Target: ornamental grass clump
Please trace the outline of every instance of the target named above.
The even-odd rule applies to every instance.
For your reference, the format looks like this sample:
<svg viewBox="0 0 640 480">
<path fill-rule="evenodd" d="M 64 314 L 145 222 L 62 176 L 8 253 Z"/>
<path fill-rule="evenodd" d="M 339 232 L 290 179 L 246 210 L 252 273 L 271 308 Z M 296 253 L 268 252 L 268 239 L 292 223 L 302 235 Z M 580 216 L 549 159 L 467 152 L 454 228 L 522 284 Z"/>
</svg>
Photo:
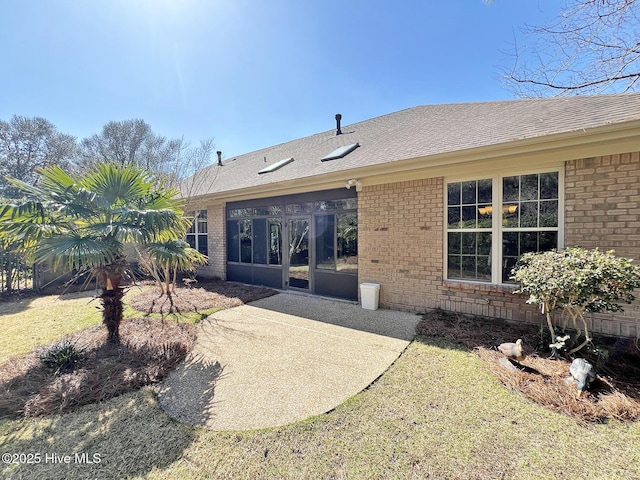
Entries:
<svg viewBox="0 0 640 480">
<path fill-rule="evenodd" d="M 528 295 L 527 303 L 540 306 L 543 315 L 545 315 L 552 342 L 550 346 L 554 352 L 565 350 L 567 355 L 574 354 L 592 341 L 585 318 L 586 313 L 613 312 L 623 311 L 620 302 L 631 303 L 635 298 L 633 290 L 640 287 L 640 266 L 634 265 L 631 259 L 615 256 L 613 251 L 601 252 L 597 248 L 591 250 L 575 247 L 560 251 L 534 252 L 523 254 L 510 277 L 520 285 L 514 293 Z M 570 321 L 576 333 L 569 337 L 558 337 L 552 321 L 552 313 L 556 310 L 562 310 L 562 330 L 565 331 Z M 579 339 L 584 333 L 584 340 L 578 344 Z"/>
<path fill-rule="evenodd" d="M 73 371 L 85 357 L 85 349 L 76 345 L 76 342 L 69 339 L 64 340 L 54 344 L 44 351 L 39 358 L 43 366 L 53 371 L 56 376 L 66 372 Z"/>
</svg>

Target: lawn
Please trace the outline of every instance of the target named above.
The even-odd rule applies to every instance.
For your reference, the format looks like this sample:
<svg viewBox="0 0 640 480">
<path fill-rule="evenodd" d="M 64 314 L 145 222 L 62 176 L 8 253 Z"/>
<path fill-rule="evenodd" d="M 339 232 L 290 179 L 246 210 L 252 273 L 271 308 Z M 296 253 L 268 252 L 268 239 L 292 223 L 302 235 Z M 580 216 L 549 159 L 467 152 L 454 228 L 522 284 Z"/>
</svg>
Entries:
<svg viewBox="0 0 640 480">
<path fill-rule="evenodd" d="M 67 414 L 0 422 L 0 453 L 41 454 L 30 458 L 38 464 L 1 464 L 0 478 L 149 478 L 158 479 L 253 478 L 438 478 L 599 479 L 606 478 L 629 479 L 640 478 L 640 423 L 612 421 L 587 425 L 538 405 L 502 386 L 473 351 L 437 337 L 418 337 L 378 381 L 331 412 L 289 426 L 250 432 L 216 432 L 185 426 L 169 418 L 160 410 L 152 386 L 98 404 L 86 406 Z M 52 463 L 68 454 L 70 463 Z M 2 335 L 13 336 L 11 325 Z"/>
<path fill-rule="evenodd" d="M 101 320 L 101 314 L 98 309 L 99 305 L 94 292 L 80 292 L 60 296 L 52 295 L 40 297 L 25 297 L 15 301 L 0 301 L 0 365 L 12 356 L 24 354 L 36 347 L 50 342 L 67 334 L 74 333 L 93 325 L 99 324 Z"/>
<path fill-rule="evenodd" d="M 72 334 L 101 323 L 100 303 L 94 290 L 62 295 L 48 295 L 40 297 L 24 297 L 14 301 L 0 301 L 0 365 L 12 356 L 25 354 L 38 346 L 47 344 L 68 334 Z M 186 312 L 178 314 L 147 313 L 147 317 L 152 318 L 194 322 L 209 314 L 215 312 L 218 308 L 211 308 L 196 312 Z M 153 291 L 153 286 L 131 287 L 125 297 L 125 318 L 142 315 L 127 304 L 134 296 Z"/>
</svg>

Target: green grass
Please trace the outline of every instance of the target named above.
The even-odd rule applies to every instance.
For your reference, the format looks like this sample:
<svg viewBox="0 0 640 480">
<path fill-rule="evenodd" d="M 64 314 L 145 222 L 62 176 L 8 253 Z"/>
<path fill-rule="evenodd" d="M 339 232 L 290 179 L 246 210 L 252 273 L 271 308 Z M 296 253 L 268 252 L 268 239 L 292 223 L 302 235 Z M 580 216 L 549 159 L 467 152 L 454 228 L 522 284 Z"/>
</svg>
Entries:
<svg viewBox="0 0 640 480">
<path fill-rule="evenodd" d="M 640 477 L 640 424 L 612 422 L 601 425 L 582 426 L 570 418 L 527 401 L 500 385 L 475 354 L 445 341 L 418 338 L 375 384 L 331 412 L 290 426 L 247 432 L 214 432 L 186 426 L 170 419 L 159 408 L 151 387 L 67 414 L 0 423 L 0 452 L 73 454 L 80 452 L 100 454 L 100 464 L 75 464 L 0 465 L 0 478 L 150 478 L 154 479 L 257 478 L 437 478 L 600 479 L 605 478 L 628 479 Z"/>
<path fill-rule="evenodd" d="M 10 357 L 27 353 L 37 346 L 49 343 L 67 334 L 74 333 L 101 322 L 101 315 L 98 300 L 92 300 L 95 295 L 91 291 L 60 296 L 55 295 L 32 298 L 24 298 L 17 301 L 0 303 L 0 365 Z"/>
<path fill-rule="evenodd" d="M 100 302 L 95 297 L 95 291 L 61 295 L 50 295 L 41 297 L 23 298 L 16 301 L 0 302 L 0 365 L 13 356 L 27 353 L 37 346 L 48 344 L 68 334 L 72 334 L 101 322 Z M 155 314 L 145 315 L 127 305 L 127 299 L 139 293 L 138 289 L 130 288 L 125 297 L 124 318 L 144 317 L 191 323 L 195 323 L 220 309 L 215 308 L 201 311 L 167 315 Z"/>
<path fill-rule="evenodd" d="M 123 314 L 124 318 L 129 318 L 138 317 L 169 321 L 174 321 L 182 323 L 196 323 L 204 319 L 215 312 L 222 310 L 222 308 L 213 308 L 195 312 L 186 312 L 165 314 L 155 313 L 148 313 L 140 312 L 125 304 L 125 306 Z"/>
</svg>

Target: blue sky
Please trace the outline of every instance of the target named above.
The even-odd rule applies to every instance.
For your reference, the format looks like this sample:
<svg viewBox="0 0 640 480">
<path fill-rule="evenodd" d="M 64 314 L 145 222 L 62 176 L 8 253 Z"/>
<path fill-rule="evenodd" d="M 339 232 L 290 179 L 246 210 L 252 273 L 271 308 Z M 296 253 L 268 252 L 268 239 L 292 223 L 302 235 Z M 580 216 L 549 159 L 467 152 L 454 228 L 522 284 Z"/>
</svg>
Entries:
<svg viewBox="0 0 640 480">
<path fill-rule="evenodd" d="M 6 0 L 0 3 L 0 119 L 8 120 L 13 114 L 48 118 L 62 132 L 82 138 L 98 132 L 107 121 L 143 118 L 156 133 L 172 138 L 183 137 L 192 144 L 212 136 L 225 158 L 334 128 L 334 114 L 341 113 L 345 125 L 417 105 L 508 99 L 513 95 L 500 84 L 498 67 L 511 65 L 508 53 L 522 25 L 543 23 L 557 13 L 561 2 L 538 0 L 500 0 L 488 5 L 479 0 L 426 1 L 316 0 Z"/>
</svg>

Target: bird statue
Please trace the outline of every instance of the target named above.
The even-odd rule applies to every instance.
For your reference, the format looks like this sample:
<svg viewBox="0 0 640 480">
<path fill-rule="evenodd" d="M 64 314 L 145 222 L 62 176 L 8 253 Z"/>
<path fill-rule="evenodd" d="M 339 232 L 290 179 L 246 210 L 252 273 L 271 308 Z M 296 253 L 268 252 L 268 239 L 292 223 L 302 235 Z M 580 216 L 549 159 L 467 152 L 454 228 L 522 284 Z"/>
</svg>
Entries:
<svg viewBox="0 0 640 480">
<path fill-rule="evenodd" d="M 570 370 L 570 374 L 578 383 L 577 387 L 578 389 L 578 396 L 580 396 L 583 392 L 596 377 L 595 370 L 592 364 L 582 358 L 577 358 L 571 363 Z"/>
<path fill-rule="evenodd" d="M 524 359 L 525 356 L 523 352 L 522 341 L 523 340 L 519 339 L 514 343 L 503 343 L 498 346 L 498 350 L 507 357 L 513 359 L 520 361 Z"/>
</svg>

